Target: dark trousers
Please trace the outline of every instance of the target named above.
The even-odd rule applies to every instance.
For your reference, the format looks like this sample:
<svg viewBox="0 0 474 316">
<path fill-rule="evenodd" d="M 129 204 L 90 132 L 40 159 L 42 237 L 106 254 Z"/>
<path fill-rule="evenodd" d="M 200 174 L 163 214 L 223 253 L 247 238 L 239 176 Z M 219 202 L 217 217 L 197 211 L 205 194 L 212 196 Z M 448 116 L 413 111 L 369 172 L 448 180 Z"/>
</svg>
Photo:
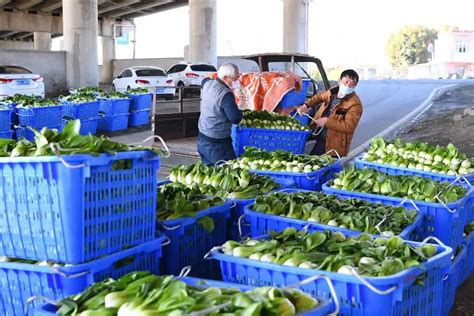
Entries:
<svg viewBox="0 0 474 316">
<path fill-rule="evenodd" d="M 326 134 L 324 130 L 321 134 L 316 136 L 316 139 L 315 137 L 316 142 L 310 153 L 312 155 L 322 155 L 326 153 Z"/>
<path fill-rule="evenodd" d="M 202 162 L 207 165 L 212 165 L 221 160 L 228 161 L 236 158 L 236 156 L 232 144 L 232 139 L 229 137 L 228 139 L 217 142 L 212 141 L 200 135 L 198 138 L 197 146 L 198 152 L 200 155 Z"/>
</svg>

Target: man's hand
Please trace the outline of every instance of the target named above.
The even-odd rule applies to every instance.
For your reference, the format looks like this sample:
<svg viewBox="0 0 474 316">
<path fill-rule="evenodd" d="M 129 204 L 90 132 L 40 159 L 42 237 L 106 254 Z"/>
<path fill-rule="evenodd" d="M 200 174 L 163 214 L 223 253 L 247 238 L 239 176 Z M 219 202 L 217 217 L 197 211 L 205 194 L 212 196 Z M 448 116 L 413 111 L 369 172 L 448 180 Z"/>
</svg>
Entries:
<svg viewBox="0 0 474 316">
<path fill-rule="evenodd" d="M 316 118 L 315 124 L 316 122 L 316 125 L 320 127 L 324 127 L 326 125 L 327 121 L 328 118 L 326 117 L 322 117 L 317 119 Z"/>
<path fill-rule="evenodd" d="M 306 104 L 305 104 L 301 105 L 301 106 L 297 108 L 297 111 L 299 115 L 303 115 L 308 113 L 308 108 Z"/>
</svg>

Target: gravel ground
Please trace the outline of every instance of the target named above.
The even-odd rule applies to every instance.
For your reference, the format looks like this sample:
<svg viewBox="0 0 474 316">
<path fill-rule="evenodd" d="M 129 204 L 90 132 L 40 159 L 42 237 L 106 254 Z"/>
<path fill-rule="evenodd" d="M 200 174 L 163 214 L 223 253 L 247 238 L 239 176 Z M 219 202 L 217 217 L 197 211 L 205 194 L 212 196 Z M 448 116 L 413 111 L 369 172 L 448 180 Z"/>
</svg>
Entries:
<svg viewBox="0 0 474 316">
<path fill-rule="evenodd" d="M 391 139 L 398 137 L 406 141 L 421 140 L 430 143 L 436 142 L 441 145 L 446 145 L 451 142 L 470 157 L 474 157 L 474 85 L 461 85 L 442 95 L 437 99 L 433 101 L 432 106 L 417 118 L 407 125 L 387 137 Z M 474 315 L 474 274 L 457 289 L 454 307 L 448 316 L 457 316 Z"/>
</svg>

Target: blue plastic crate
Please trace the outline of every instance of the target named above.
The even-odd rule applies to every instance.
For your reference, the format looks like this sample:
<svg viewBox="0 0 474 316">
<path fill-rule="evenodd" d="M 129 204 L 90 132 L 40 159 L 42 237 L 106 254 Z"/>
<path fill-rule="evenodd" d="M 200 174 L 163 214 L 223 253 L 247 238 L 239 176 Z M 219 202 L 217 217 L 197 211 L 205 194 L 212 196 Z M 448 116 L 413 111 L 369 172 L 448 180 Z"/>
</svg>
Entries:
<svg viewBox="0 0 474 316">
<path fill-rule="evenodd" d="M 18 116 L 16 112 L 16 108 L 17 104 L 15 103 L 10 103 L 7 105 L 11 106 L 12 109 L 11 114 L 11 124 L 16 125 L 20 124 L 19 123 Z"/>
<path fill-rule="evenodd" d="M 272 177 L 277 183 L 283 183 L 292 187 L 315 191 L 320 191 L 322 187 L 322 184 L 332 179 L 335 173 L 339 172 L 341 169 L 341 160 L 337 160 L 336 162 L 332 164 L 315 171 L 307 173 L 300 173 L 288 172 L 265 170 L 250 170 L 251 172 L 263 175 Z"/>
<path fill-rule="evenodd" d="M 286 108 L 301 105 L 305 102 L 306 98 L 307 90 L 311 80 L 307 79 L 303 79 L 302 82 L 302 86 L 300 91 L 292 90 L 285 94 L 279 103 L 279 106 L 281 106 L 281 108 Z"/>
<path fill-rule="evenodd" d="M 239 224 L 240 218 L 244 215 L 245 207 L 249 204 L 254 203 L 255 197 L 250 199 L 230 199 L 234 204 L 230 211 L 230 215 L 228 224 L 227 237 L 230 240 L 240 240 L 244 237 L 250 235 L 250 225 L 242 221 L 239 229 Z M 294 182 L 290 179 L 285 179 L 281 178 L 278 183 L 282 186 L 279 189 L 279 190 L 293 187 Z M 270 193 L 274 191 L 268 192 Z"/>
<path fill-rule="evenodd" d="M 423 229 L 421 230 L 422 238 L 433 236 L 438 238 L 444 243 L 454 249 L 461 244 L 464 226 L 466 225 L 470 211 L 472 199 L 470 197 L 474 188 L 469 189 L 467 195 L 459 200 L 446 205 L 450 210 L 441 204 L 421 201 L 413 201 L 416 206 L 424 215 L 424 220 Z M 329 187 L 328 182 L 323 185 L 323 193 L 335 194 L 344 198 L 357 198 L 374 202 L 378 202 L 389 205 L 400 205 L 404 199 L 396 197 L 392 197 L 381 195 L 342 190 Z M 410 203 L 405 201 L 404 206 L 408 208 L 416 208 Z"/>
<path fill-rule="evenodd" d="M 244 153 L 244 146 L 251 146 L 267 150 L 268 151 L 273 151 L 279 149 L 285 150 L 297 154 L 303 154 L 307 140 L 311 133 L 310 131 L 303 131 L 281 130 L 272 129 L 250 128 L 233 125 L 232 128 L 232 140 L 235 154 L 239 157 Z"/>
<path fill-rule="evenodd" d="M 125 113 L 127 114 L 121 114 L 110 116 L 102 116 L 99 118 L 98 127 L 96 127 L 100 130 L 107 131 L 115 131 L 126 130 L 128 127 L 129 113 Z"/>
<path fill-rule="evenodd" d="M 76 264 L 97 258 L 153 239 L 156 226 L 155 221 L 157 172 L 159 168 L 159 157 L 151 151 L 134 151 L 130 152 L 120 152 L 115 155 L 103 154 L 96 157 L 89 155 L 81 155 L 33 157 L 0 158 L 0 173 L 2 180 L 2 188 L 0 194 L 0 256 L 5 256 L 38 260 L 48 260 Z"/>
<path fill-rule="evenodd" d="M 125 114 L 129 112 L 129 111 L 131 100 L 130 98 L 126 98 L 124 99 L 100 99 L 100 104 L 99 108 L 100 112 L 102 112 L 108 115 L 114 115 Z"/>
<path fill-rule="evenodd" d="M 180 280 L 190 285 L 199 287 L 204 288 L 212 287 L 217 288 L 223 288 L 227 289 L 231 288 L 235 288 L 241 291 L 248 291 L 254 289 L 254 287 L 244 285 L 211 280 L 189 277 L 185 277 Z M 317 307 L 311 310 L 298 314 L 298 316 L 325 316 L 332 312 L 332 307 L 330 301 L 326 299 L 317 297 L 319 303 Z M 34 316 L 51 316 L 56 315 L 57 307 L 51 304 L 46 304 L 37 307 L 34 311 Z"/>
<path fill-rule="evenodd" d="M 272 286 L 283 287 L 300 282 L 306 278 L 318 275 L 325 275 L 333 282 L 341 308 L 341 315 L 387 316 L 398 315 L 439 315 L 442 309 L 443 299 L 443 279 L 448 272 L 451 261 L 452 249 L 448 247 L 437 246 L 437 255 L 422 263 L 424 268 L 410 268 L 393 275 L 384 277 L 363 277 L 367 282 L 377 289 L 390 291 L 383 295 L 377 293 L 364 284 L 355 276 L 313 269 L 306 269 L 275 264 L 226 255 L 216 250 L 211 251 L 212 258 L 220 261 L 223 281 L 254 286 Z M 317 280 L 300 287 L 303 291 L 312 295 L 328 298 L 329 289 L 324 280 Z M 424 286 L 415 284 L 416 278 L 424 273 Z M 407 241 L 411 245 L 419 247 L 420 243 Z"/>
<path fill-rule="evenodd" d="M 373 162 L 369 162 L 362 159 L 363 155 L 358 157 L 354 161 L 355 167 L 359 169 L 366 168 L 370 168 L 375 169 L 382 172 L 393 175 L 410 175 L 428 178 L 438 181 L 446 181 L 450 182 L 455 181 L 457 177 L 438 173 L 414 169 L 399 167 L 386 164 L 382 164 Z M 469 181 L 471 185 L 474 185 L 474 173 L 462 176 Z M 462 177 L 459 181 L 463 182 Z"/>
<path fill-rule="evenodd" d="M 474 272 L 474 231 L 467 236 L 463 239 L 463 244 L 466 248 L 466 257 L 459 277 L 458 284 L 459 285 L 465 282 Z"/>
<path fill-rule="evenodd" d="M 16 137 L 17 140 L 21 139 L 19 138 L 24 138 L 31 141 L 34 141 L 35 134 L 34 133 L 30 128 L 26 127 L 17 126 L 15 129 Z M 63 125 L 58 125 L 60 126 L 45 126 L 48 127 L 50 129 L 55 129 L 61 132 L 63 128 Z M 41 128 L 37 129 L 40 130 L 41 130 Z"/>
<path fill-rule="evenodd" d="M 80 292 L 95 282 L 101 281 L 109 277 L 118 278 L 130 272 L 137 271 L 149 271 L 158 275 L 162 253 L 162 244 L 166 237 L 162 236 L 156 240 L 82 264 L 55 268 L 28 264 L 9 262 L 0 262 L 0 283 L 4 290 L 1 291 L 0 310 L 0 315 L 23 315 L 26 302 L 31 296 L 43 296 L 53 300 L 60 299 Z M 27 307 L 30 312 L 42 302 L 37 301 Z"/>
<path fill-rule="evenodd" d="M 0 110 L 0 131 L 2 132 L 6 132 L 10 131 L 11 126 L 12 122 L 12 117 L 13 109 L 11 108 L 9 109 L 4 109 Z"/>
<path fill-rule="evenodd" d="M 145 125 L 149 124 L 150 120 L 150 110 L 152 109 L 143 109 L 145 110 L 132 111 L 129 118 L 129 126 L 133 127 L 138 126 Z"/>
<path fill-rule="evenodd" d="M 151 92 L 146 94 L 129 94 L 130 99 L 131 97 L 130 111 L 134 111 L 143 110 L 151 108 L 152 104 L 152 96 Z"/>
<path fill-rule="evenodd" d="M 448 315 L 454 304 L 456 290 L 459 284 L 460 279 L 465 258 L 467 253 L 465 245 L 461 245 L 461 250 L 457 253 L 450 266 L 449 272 L 447 276 L 443 282 L 443 308 L 442 315 Z"/>
<path fill-rule="evenodd" d="M 97 132 L 99 121 L 99 117 L 95 117 L 95 118 L 84 119 L 80 119 L 80 124 L 81 122 L 80 129 L 80 135 L 88 135 L 90 134 L 95 135 Z"/>
<path fill-rule="evenodd" d="M 63 110 L 63 116 L 72 119 L 76 119 L 85 120 L 98 117 L 100 105 L 100 100 L 92 101 L 91 102 L 81 103 L 63 102 L 64 109 Z"/>
<path fill-rule="evenodd" d="M 0 138 L 12 139 L 13 137 L 13 132 L 11 131 L 3 131 L 5 132 L 0 132 Z"/>
<path fill-rule="evenodd" d="M 19 124 L 22 126 L 30 126 L 36 128 L 41 128 L 45 126 L 57 126 L 62 124 L 63 110 L 63 105 L 58 105 L 54 106 L 41 107 L 21 108 L 15 108 L 19 118 Z"/>
<path fill-rule="evenodd" d="M 393 175 L 410 175 L 428 178 L 432 179 L 436 181 L 442 181 L 453 182 L 458 180 L 459 184 L 474 186 L 474 173 L 469 174 L 465 175 L 461 178 L 457 179 L 457 176 L 452 176 L 433 172 L 429 172 L 421 170 L 399 167 L 393 166 L 386 164 L 382 164 L 373 162 L 369 162 L 362 159 L 363 155 L 357 158 L 356 158 L 354 163 L 356 168 L 360 169 L 365 168 L 372 168 L 385 173 Z M 474 220 L 474 191 L 472 191 L 468 201 L 471 206 L 470 213 L 471 214 L 467 216 L 472 220 Z"/>
<path fill-rule="evenodd" d="M 282 216 L 279 216 L 253 211 L 253 204 L 248 204 L 244 207 L 245 219 L 250 225 L 250 237 L 256 237 L 268 234 L 271 231 L 282 231 L 289 227 L 293 227 L 299 230 L 303 230 L 306 226 L 310 232 L 323 230 L 338 231 L 344 234 L 353 236 L 363 233 L 363 232 L 326 225 Z M 413 224 L 406 227 L 398 236 L 403 239 L 415 241 L 420 241 L 422 237 L 420 233 L 423 223 L 423 214 L 419 213 Z M 300 192 L 311 192 L 311 191 L 292 189 L 285 189 L 278 191 L 287 193 Z"/>
<path fill-rule="evenodd" d="M 223 244 L 226 240 L 226 224 L 229 216 L 229 212 L 232 202 L 227 200 L 224 204 L 218 205 L 199 212 L 196 217 L 189 217 L 171 220 L 158 221 L 157 228 L 165 234 L 171 240 L 171 246 L 164 248 L 164 255 L 161 273 L 177 275 L 183 267 L 190 265 L 192 268 L 190 275 L 208 278 L 220 278 L 219 268 L 217 263 L 204 260 L 204 255 L 213 247 Z M 198 220 L 205 216 L 212 218 L 215 226 L 212 232 L 206 232 L 201 224 L 197 223 Z"/>
</svg>

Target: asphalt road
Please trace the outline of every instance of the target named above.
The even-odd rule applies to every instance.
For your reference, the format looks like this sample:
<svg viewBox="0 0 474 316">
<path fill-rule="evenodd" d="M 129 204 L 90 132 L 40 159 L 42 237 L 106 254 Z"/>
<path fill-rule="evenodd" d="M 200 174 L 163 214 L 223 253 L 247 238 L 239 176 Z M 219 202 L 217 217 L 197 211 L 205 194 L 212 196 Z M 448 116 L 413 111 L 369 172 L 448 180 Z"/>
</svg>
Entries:
<svg viewBox="0 0 474 316">
<path fill-rule="evenodd" d="M 369 80 L 367 81 L 360 81 L 355 91 L 359 96 L 362 102 L 364 110 L 363 114 L 356 131 L 351 148 L 353 149 L 376 135 L 414 110 L 428 98 L 433 90 L 439 87 L 455 84 L 473 83 L 473 80 L 382 80 L 376 81 Z"/>
</svg>

